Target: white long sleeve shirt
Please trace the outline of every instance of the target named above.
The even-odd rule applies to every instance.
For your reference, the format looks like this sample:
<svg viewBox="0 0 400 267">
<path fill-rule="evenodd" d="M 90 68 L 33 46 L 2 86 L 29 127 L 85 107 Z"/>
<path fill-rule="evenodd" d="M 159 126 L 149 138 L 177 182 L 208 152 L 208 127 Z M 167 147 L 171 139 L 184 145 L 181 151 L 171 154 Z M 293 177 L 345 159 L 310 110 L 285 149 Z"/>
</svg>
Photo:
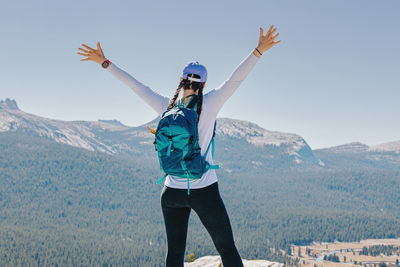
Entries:
<svg viewBox="0 0 400 267">
<path fill-rule="evenodd" d="M 235 91 L 246 77 L 259 59 L 251 52 L 236 68 L 227 80 L 222 83 L 218 88 L 214 89 L 203 95 L 203 103 L 200 118 L 198 125 L 199 139 L 199 143 L 202 155 L 204 155 L 211 140 L 213 135 L 214 124 L 218 113 L 224 104 Z M 163 112 L 167 109 L 170 99 L 157 93 L 147 86 L 143 84 L 126 72 L 122 70 L 112 63 L 107 69 L 111 74 L 128 86 L 148 104 L 161 116 Z M 211 169 L 204 173 L 201 179 L 190 179 L 190 189 L 196 189 L 205 187 L 214 183 L 218 180 L 214 169 Z M 187 189 L 187 178 L 181 178 L 168 175 L 165 180 L 165 185 L 172 188 Z M 206 161 L 213 165 L 212 150 L 211 147 L 206 157 Z"/>
</svg>

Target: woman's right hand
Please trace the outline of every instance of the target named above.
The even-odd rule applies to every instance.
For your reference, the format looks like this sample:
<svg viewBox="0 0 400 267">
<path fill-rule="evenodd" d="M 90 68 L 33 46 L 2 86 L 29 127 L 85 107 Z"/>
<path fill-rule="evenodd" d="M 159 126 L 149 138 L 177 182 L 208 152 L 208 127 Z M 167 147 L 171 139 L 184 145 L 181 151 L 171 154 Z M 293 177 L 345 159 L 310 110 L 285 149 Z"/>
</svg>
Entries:
<svg viewBox="0 0 400 267">
<path fill-rule="evenodd" d="M 102 64 L 106 59 L 100 45 L 100 42 L 97 42 L 97 49 L 94 49 L 84 44 L 81 45 L 85 48 L 78 47 L 80 48 L 77 48 L 83 52 L 81 52 L 76 53 L 78 54 L 87 57 L 80 60 L 81 61 L 85 61 L 90 60 L 100 64 Z"/>
</svg>

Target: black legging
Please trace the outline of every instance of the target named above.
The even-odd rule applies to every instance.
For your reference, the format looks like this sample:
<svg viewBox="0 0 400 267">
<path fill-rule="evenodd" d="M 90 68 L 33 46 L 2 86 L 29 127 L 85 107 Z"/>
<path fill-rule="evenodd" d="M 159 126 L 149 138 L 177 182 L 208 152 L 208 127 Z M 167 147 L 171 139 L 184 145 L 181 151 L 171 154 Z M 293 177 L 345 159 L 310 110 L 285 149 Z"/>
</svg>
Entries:
<svg viewBox="0 0 400 267">
<path fill-rule="evenodd" d="M 243 267 L 243 263 L 234 243 L 233 235 L 228 215 L 218 189 L 218 181 L 211 185 L 198 189 L 190 189 L 190 195 L 187 194 L 187 189 L 177 189 L 164 186 L 161 195 L 161 203 L 166 229 L 168 245 L 166 259 L 166 267 L 183 267 L 189 216 L 192 208 L 198 215 L 202 223 L 209 233 L 217 250 L 221 257 L 224 266 L 233 267 Z"/>
</svg>

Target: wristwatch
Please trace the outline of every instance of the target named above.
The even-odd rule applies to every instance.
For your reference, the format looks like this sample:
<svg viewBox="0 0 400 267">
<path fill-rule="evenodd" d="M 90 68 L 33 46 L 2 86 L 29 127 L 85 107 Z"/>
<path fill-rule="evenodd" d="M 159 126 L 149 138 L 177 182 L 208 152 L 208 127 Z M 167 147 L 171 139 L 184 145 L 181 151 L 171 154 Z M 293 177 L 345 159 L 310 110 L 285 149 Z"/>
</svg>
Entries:
<svg viewBox="0 0 400 267">
<path fill-rule="evenodd" d="M 111 62 L 109 60 L 106 60 L 100 65 L 105 69 L 109 67 L 110 64 L 111 66 Z"/>
</svg>

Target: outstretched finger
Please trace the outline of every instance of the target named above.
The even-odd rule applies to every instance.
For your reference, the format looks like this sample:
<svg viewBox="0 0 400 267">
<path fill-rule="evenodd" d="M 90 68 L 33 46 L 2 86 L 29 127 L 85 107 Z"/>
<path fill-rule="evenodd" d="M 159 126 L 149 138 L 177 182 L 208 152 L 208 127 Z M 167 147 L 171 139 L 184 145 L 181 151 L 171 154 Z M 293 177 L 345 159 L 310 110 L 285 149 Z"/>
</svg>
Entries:
<svg viewBox="0 0 400 267">
<path fill-rule="evenodd" d="M 91 51 L 96 50 L 84 44 L 81 45 L 83 46 L 90 50 Z"/>
<path fill-rule="evenodd" d="M 275 33 L 276 29 L 275 27 L 269 34 L 267 37 L 267 38 L 271 38 L 271 36 Z"/>
<path fill-rule="evenodd" d="M 88 57 L 91 55 L 89 54 L 79 52 L 77 52 L 77 54 Z"/>
<path fill-rule="evenodd" d="M 278 32 L 276 35 L 272 36 L 271 40 L 272 38 L 272 40 L 276 38 L 279 34 Z"/>
<path fill-rule="evenodd" d="M 263 30 L 261 26 L 260 28 L 260 38 L 264 36 L 263 34 Z"/>
<path fill-rule="evenodd" d="M 273 27 L 273 25 L 271 25 L 266 35 L 267 38 L 270 34 Z"/>
<path fill-rule="evenodd" d="M 100 47 L 100 42 L 97 42 L 97 48 L 102 54 L 103 52 L 101 46 Z"/>
<path fill-rule="evenodd" d="M 78 49 L 86 53 L 90 53 L 90 51 L 84 49 L 79 47 Z"/>
<path fill-rule="evenodd" d="M 91 59 L 88 58 L 84 58 L 84 59 L 79 60 L 81 61 L 87 61 Z"/>
</svg>

